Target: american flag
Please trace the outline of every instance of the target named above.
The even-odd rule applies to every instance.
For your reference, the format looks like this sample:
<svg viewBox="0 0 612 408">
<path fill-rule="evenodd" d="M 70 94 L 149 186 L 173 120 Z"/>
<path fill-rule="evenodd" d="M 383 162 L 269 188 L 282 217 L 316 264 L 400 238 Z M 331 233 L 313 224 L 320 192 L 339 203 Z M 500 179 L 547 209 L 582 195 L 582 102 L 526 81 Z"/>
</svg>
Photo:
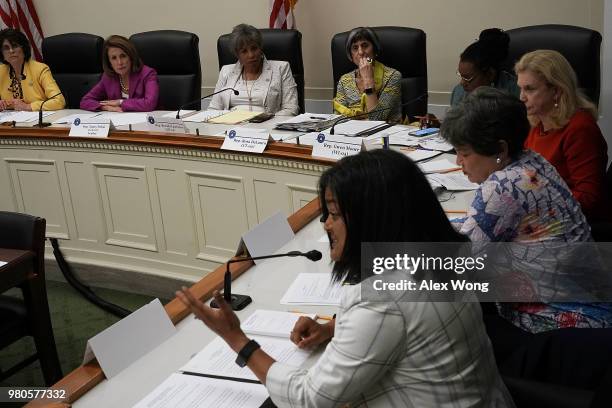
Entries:
<svg viewBox="0 0 612 408">
<path fill-rule="evenodd" d="M 43 34 L 41 26 L 32 0 L 0 0 L 0 28 L 5 28 L 9 27 L 17 29 L 25 34 L 29 41 L 32 48 L 34 59 L 42 61 L 41 45 L 42 47 Z"/>
<path fill-rule="evenodd" d="M 292 29 L 296 28 L 293 10 L 298 0 L 270 0 L 270 12 L 269 27 L 271 28 Z"/>
</svg>

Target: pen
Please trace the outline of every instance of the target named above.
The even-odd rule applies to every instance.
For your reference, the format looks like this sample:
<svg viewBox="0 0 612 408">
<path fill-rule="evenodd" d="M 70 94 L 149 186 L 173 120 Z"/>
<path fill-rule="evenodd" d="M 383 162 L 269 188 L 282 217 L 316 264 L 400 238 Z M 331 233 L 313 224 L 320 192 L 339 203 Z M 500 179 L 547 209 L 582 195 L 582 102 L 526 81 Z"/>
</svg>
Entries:
<svg viewBox="0 0 612 408">
<path fill-rule="evenodd" d="M 333 320 L 333 316 L 315 314 L 315 320 L 321 319 L 319 320 L 325 320 L 329 321 Z M 303 315 L 307 315 L 308 313 L 296 310 L 290 310 L 291 313 L 301 314 Z"/>
<path fill-rule="evenodd" d="M 321 120 L 325 120 L 328 118 L 315 116 L 310 116 L 310 119 Z"/>
<path fill-rule="evenodd" d="M 444 210 L 445 213 L 450 214 L 467 214 L 467 211 L 459 210 Z"/>
</svg>

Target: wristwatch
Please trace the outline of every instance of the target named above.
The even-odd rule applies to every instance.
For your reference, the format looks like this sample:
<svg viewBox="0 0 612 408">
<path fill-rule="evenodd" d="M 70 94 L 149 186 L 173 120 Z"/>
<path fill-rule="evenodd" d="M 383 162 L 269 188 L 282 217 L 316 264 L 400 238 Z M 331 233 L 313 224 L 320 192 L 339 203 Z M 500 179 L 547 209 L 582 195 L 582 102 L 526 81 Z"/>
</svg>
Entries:
<svg viewBox="0 0 612 408">
<path fill-rule="evenodd" d="M 366 95 L 370 95 L 373 94 L 373 88 L 366 88 L 365 87 L 364 92 Z"/>
<path fill-rule="evenodd" d="M 236 364 L 240 367 L 245 367 L 248 361 L 251 356 L 256 350 L 260 348 L 260 345 L 256 341 L 251 339 L 239 352 L 236 359 Z"/>
</svg>

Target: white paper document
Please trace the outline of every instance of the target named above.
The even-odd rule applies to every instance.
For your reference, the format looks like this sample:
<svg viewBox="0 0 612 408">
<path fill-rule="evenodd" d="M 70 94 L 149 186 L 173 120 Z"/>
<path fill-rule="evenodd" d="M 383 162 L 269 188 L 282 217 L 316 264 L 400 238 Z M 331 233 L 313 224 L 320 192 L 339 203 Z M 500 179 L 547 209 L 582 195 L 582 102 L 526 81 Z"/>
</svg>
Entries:
<svg viewBox="0 0 612 408">
<path fill-rule="evenodd" d="M 0 267 L 1 267 L 6 264 L 8 263 L 4 261 L 2 261 L 0 259 Z"/>
<path fill-rule="evenodd" d="M 446 152 L 453 150 L 453 146 L 449 143 L 444 140 L 441 136 L 438 135 L 419 142 L 420 146 L 427 149 L 436 150 Z"/>
<path fill-rule="evenodd" d="M 5 122 L 22 122 L 20 123 L 29 122 L 33 122 L 38 121 L 39 115 L 39 111 L 30 112 L 32 111 L 4 111 L 0 116 L 0 121 Z M 43 117 L 47 117 L 56 113 L 55 111 L 43 111 L 42 113 Z"/>
<path fill-rule="evenodd" d="M 253 373 L 248 367 L 239 367 L 235 362 L 237 353 L 233 351 L 222 338 L 217 337 L 198 353 L 179 370 L 186 372 L 232 378 L 243 379 L 258 381 L 257 377 Z M 258 342 L 263 350 L 277 361 L 296 367 L 300 367 L 306 360 L 311 352 L 306 350 L 300 349 L 288 339 L 279 338 L 267 336 L 259 336 L 251 335 L 250 337 Z"/>
<path fill-rule="evenodd" d="M 415 162 L 428 159 L 442 154 L 442 152 L 422 149 L 416 148 L 402 148 L 399 150 Z"/>
<path fill-rule="evenodd" d="M 184 117 L 183 120 L 186 122 L 206 122 L 211 119 L 221 116 L 230 112 L 229 110 L 205 110 L 207 111 L 202 111 L 192 115 Z"/>
<path fill-rule="evenodd" d="M 338 283 L 332 283 L 330 273 L 301 273 L 291 285 L 282 298 L 280 304 L 293 305 L 301 304 L 306 305 L 326 305 L 339 306 L 340 304 L 342 285 Z"/>
<path fill-rule="evenodd" d="M 301 314 L 289 312 L 258 309 L 254 312 L 241 323 L 241 327 L 244 332 L 248 334 L 267 336 L 271 336 L 288 339 L 296 323 L 300 316 L 306 316 L 315 319 L 316 315 L 312 314 L 301 315 Z"/>
<path fill-rule="evenodd" d="M 192 114 L 197 111 L 193 110 L 180 110 L 179 115 L 180 118 L 184 119 L 184 116 Z M 176 115 L 177 111 L 171 111 L 162 115 L 162 117 L 169 118 L 176 118 Z"/>
<path fill-rule="evenodd" d="M 132 408 L 188 408 L 203 407 L 226 408 L 259 408 L 269 396 L 265 386 L 258 384 L 224 380 L 174 373 Z"/>
<path fill-rule="evenodd" d="M 435 160 L 423 162 L 417 164 L 424 173 L 444 173 L 459 170 L 462 168 L 456 164 L 445 158 L 443 159 Z"/>
<path fill-rule="evenodd" d="M 301 123 L 305 122 L 320 121 L 334 119 L 339 117 L 341 115 L 332 114 L 308 113 L 303 113 L 285 120 L 277 123 L 277 125 L 280 124 Z"/>
<path fill-rule="evenodd" d="M 462 173 L 447 173 L 445 174 L 428 174 L 427 178 L 431 185 L 438 184 L 442 185 L 445 188 L 450 191 L 459 191 L 476 190 L 479 186 L 478 184 L 470 182 L 466 175 Z"/>
<path fill-rule="evenodd" d="M 76 118 L 78 118 L 84 121 L 84 120 L 88 120 L 95 117 L 100 115 L 99 111 L 94 113 L 80 113 L 68 115 L 60 118 L 52 122 L 54 124 L 72 124 Z"/>
<path fill-rule="evenodd" d="M 367 131 L 386 124 L 386 122 L 384 121 L 354 120 L 349 120 L 349 121 L 340 123 L 334 127 L 334 134 L 350 136 L 355 136 L 360 133 Z"/>
</svg>

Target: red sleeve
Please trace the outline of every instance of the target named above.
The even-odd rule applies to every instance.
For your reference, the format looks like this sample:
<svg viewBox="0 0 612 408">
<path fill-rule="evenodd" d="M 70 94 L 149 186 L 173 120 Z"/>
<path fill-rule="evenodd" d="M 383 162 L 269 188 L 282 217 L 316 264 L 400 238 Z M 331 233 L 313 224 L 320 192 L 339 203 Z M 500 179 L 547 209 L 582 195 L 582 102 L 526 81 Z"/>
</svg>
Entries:
<svg viewBox="0 0 612 408">
<path fill-rule="evenodd" d="M 581 205 L 583 211 L 588 217 L 596 214 L 599 206 L 604 198 L 604 178 L 607 161 L 607 145 L 597 124 L 590 117 L 589 120 L 580 120 L 568 128 L 563 143 L 563 149 L 569 174 L 568 183 L 574 196 Z"/>
</svg>

